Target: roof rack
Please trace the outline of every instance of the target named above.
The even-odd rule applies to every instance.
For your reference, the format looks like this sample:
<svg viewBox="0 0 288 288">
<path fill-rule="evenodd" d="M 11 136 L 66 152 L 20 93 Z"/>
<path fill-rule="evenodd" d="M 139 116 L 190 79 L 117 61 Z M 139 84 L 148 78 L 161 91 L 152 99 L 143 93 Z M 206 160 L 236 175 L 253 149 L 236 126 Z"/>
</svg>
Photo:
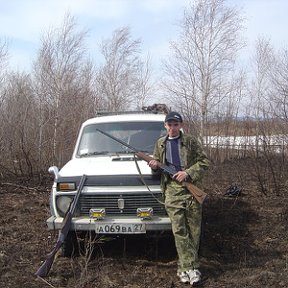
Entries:
<svg viewBox="0 0 288 288">
<path fill-rule="evenodd" d="M 166 105 L 167 104 L 154 104 L 150 106 L 144 106 L 143 105 L 142 110 L 134 111 L 98 111 L 96 112 L 96 116 L 118 115 L 129 114 L 168 114 L 170 110 Z"/>
</svg>

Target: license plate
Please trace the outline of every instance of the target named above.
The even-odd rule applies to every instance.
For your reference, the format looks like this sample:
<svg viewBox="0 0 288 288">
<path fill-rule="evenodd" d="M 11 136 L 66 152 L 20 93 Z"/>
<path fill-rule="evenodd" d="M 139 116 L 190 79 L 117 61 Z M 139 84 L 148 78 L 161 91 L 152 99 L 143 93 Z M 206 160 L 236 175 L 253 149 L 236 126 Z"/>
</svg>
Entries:
<svg viewBox="0 0 288 288">
<path fill-rule="evenodd" d="M 145 224 L 141 223 L 133 224 L 103 224 L 97 223 L 95 229 L 96 233 L 103 234 L 135 234 L 146 233 L 146 229 Z"/>
</svg>

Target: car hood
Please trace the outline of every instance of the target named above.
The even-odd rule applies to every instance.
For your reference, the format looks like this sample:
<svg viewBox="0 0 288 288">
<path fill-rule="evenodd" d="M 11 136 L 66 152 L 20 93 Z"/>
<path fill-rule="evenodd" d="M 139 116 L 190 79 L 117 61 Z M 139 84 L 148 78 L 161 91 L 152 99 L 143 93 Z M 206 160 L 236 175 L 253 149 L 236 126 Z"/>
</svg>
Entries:
<svg viewBox="0 0 288 288">
<path fill-rule="evenodd" d="M 138 175 L 139 173 L 133 155 L 128 156 L 101 156 L 85 158 L 75 158 L 71 160 L 61 168 L 59 172 L 59 176 L 64 177 L 77 176 L 85 174 L 88 175 Z M 137 162 L 141 172 L 143 175 L 151 174 L 151 169 L 144 160 L 138 160 Z"/>
</svg>

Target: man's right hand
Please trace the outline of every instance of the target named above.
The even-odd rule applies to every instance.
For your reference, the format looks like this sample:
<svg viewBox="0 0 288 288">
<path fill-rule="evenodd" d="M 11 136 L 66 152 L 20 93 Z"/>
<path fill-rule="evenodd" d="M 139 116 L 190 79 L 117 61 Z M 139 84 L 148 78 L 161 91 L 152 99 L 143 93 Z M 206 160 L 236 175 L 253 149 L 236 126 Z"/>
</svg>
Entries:
<svg viewBox="0 0 288 288">
<path fill-rule="evenodd" d="M 156 160 L 152 159 L 154 160 L 149 161 L 148 165 L 154 170 L 158 169 L 160 165 L 160 162 Z"/>
</svg>

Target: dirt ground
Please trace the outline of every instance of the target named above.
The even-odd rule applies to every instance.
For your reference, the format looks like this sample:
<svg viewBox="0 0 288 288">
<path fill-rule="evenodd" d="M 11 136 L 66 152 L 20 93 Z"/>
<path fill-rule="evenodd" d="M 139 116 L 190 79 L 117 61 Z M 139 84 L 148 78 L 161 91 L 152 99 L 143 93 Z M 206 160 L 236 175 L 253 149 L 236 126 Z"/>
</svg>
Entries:
<svg viewBox="0 0 288 288">
<path fill-rule="evenodd" d="M 144 236 L 101 239 L 97 239 L 93 246 L 93 253 L 87 248 L 87 253 L 72 259 L 60 256 L 56 258 L 49 275 L 46 279 L 34 277 L 34 274 L 56 243 L 57 233 L 48 230 L 45 222 L 49 215 L 49 196 L 52 179 L 40 186 L 18 179 L 16 180 L 0 180 L 0 205 L 1 209 L 0 220 L 0 287 L 25 287 L 29 288 L 38 287 L 124 287 L 129 288 L 164 287 L 190 287 L 179 282 L 176 275 L 176 254 L 172 236 L 148 238 Z M 288 217 L 287 190 L 285 189 L 277 196 L 272 192 L 264 195 L 258 191 L 257 184 L 249 175 L 235 170 L 235 166 L 228 163 L 217 167 L 213 167 L 207 176 L 205 190 L 210 195 L 203 208 L 203 231 L 200 255 L 204 280 L 201 287 L 256 287 L 288 287 L 288 247 L 287 243 Z M 242 196 L 236 197 L 223 197 L 226 187 L 236 181 L 243 189 Z"/>
</svg>

